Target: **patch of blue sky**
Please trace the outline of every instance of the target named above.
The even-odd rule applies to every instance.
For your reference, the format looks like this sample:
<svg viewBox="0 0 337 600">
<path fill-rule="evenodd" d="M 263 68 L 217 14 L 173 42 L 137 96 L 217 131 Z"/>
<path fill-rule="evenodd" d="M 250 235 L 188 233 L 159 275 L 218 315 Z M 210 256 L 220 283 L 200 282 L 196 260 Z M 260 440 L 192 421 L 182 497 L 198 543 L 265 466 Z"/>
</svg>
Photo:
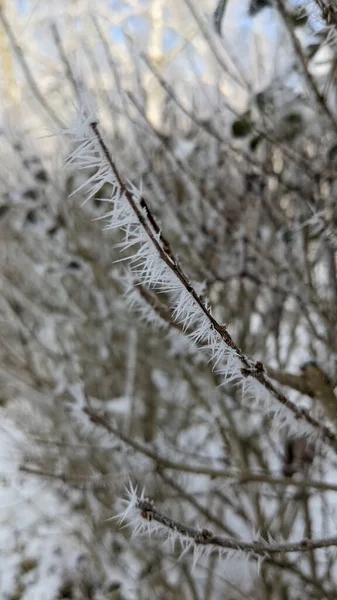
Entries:
<svg viewBox="0 0 337 600">
<path fill-rule="evenodd" d="M 119 43 L 123 43 L 125 40 L 125 38 L 123 30 L 120 26 L 112 26 L 111 28 L 110 26 L 109 32 L 114 42 Z"/>
<path fill-rule="evenodd" d="M 173 49 L 178 41 L 180 40 L 180 37 L 177 32 L 170 28 L 166 28 L 164 32 L 163 46 L 163 50 L 165 51 L 169 51 Z"/>
<path fill-rule="evenodd" d="M 17 2 L 18 8 L 20 13 L 24 16 L 28 15 L 30 11 L 30 2 L 27 0 L 17 0 Z"/>
<path fill-rule="evenodd" d="M 112 38 L 114 42 L 121 43 L 125 41 L 124 29 L 133 36 L 146 38 L 149 35 L 150 27 L 148 20 L 144 17 L 140 16 L 128 17 L 124 22 L 122 26 L 112 26 L 109 30 Z M 163 51 L 166 52 L 172 50 L 180 39 L 180 35 L 171 28 L 165 28 L 163 39 Z"/>
<path fill-rule="evenodd" d="M 124 38 L 123 30 L 128 33 L 133 37 L 138 38 L 147 38 L 149 34 L 150 30 L 150 24 L 148 20 L 145 16 L 139 15 L 134 15 L 136 16 L 131 16 L 125 19 L 122 27 L 112 26 L 110 30 L 114 40 L 123 40 Z"/>
</svg>

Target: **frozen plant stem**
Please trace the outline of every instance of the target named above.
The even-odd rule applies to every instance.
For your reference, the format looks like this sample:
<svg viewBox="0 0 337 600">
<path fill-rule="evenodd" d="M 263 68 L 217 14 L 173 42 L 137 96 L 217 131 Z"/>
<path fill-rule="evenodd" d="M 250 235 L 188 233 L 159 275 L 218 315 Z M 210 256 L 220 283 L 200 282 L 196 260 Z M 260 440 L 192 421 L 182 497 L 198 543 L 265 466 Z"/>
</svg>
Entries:
<svg viewBox="0 0 337 600">
<path fill-rule="evenodd" d="M 235 343 L 225 327 L 216 321 L 205 303 L 190 283 L 173 254 L 169 244 L 163 236 L 157 223 L 145 199 L 141 197 L 138 206 L 132 193 L 124 182 L 107 146 L 106 145 L 100 132 L 96 121 L 91 121 L 90 126 L 98 145 L 118 184 L 120 192 L 126 200 L 137 219 L 140 226 L 143 230 L 161 259 L 181 284 L 185 290 L 202 312 L 209 324 L 210 332 L 216 331 L 227 348 L 233 352 L 242 365 L 240 376 L 244 379 L 251 377 L 267 390 L 279 403 L 292 412 L 296 419 L 303 421 L 310 425 L 310 428 L 318 433 L 325 442 L 337 451 L 337 437 L 330 428 L 318 421 L 304 408 L 299 408 L 281 392 L 275 387 L 265 373 L 263 364 L 247 358 Z"/>
<path fill-rule="evenodd" d="M 213 546 L 224 549 L 250 552 L 256 555 L 265 556 L 281 553 L 288 553 L 310 551 L 314 549 L 331 547 L 337 545 L 337 537 L 326 538 L 315 540 L 307 539 L 303 539 L 298 542 L 286 543 L 277 543 L 269 544 L 258 541 L 248 542 L 226 538 L 213 534 L 209 529 L 197 529 L 183 524 L 167 516 L 156 510 L 150 501 L 138 497 L 134 506 L 139 512 L 140 517 L 149 523 L 153 521 L 163 526 L 169 530 L 199 546 Z"/>
<path fill-rule="evenodd" d="M 144 210 L 144 215 L 140 210 L 134 200 L 130 192 L 124 183 L 106 145 L 105 144 L 99 131 L 97 122 L 92 122 L 91 126 L 94 133 L 104 154 L 106 159 L 110 165 L 122 192 L 125 196 L 133 211 L 136 215 L 140 224 L 148 235 L 161 258 L 169 268 L 176 276 L 210 321 L 210 325 L 220 334 L 223 340 L 229 348 L 233 349 L 244 365 L 249 368 L 249 363 L 241 351 L 235 344 L 231 337 L 225 328 L 218 323 L 212 316 L 202 300 L 191 285 L 181 269 L 171 251 L 168 243 L 164 238 L 145 200 L 141 199 L 141 206 Z M 159 238 L 160 242 L 156 239 L 156 234 Z"/>
</svg>

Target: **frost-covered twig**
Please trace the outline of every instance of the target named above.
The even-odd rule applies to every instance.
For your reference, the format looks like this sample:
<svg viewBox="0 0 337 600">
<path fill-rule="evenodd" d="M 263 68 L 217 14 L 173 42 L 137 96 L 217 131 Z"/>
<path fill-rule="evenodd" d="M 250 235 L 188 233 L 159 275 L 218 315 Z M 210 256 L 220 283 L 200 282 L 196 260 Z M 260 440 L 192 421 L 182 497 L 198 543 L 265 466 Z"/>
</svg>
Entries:
<svg viewBox="0 0 337 600">
<path fill-rule="evenodd" d="M 136 533 L 140 532 L 144 530 L 161 532 L 167 530 L 174 538 L 179 539 L 187 545 L 189 541 L 192 546 L 209 547 L 214 547 L 218 549 L 239 551 L 261 556 L 266 556 L 281 553 L 307 552 L 316 549 L 337 546 L 337 536 L 315 540 L 303 539 L 297 542 L 267 543 L 263 541 L 245 541 L 219 536 L 207 529 L 200 529 L 189 526 L 177 521 L 157 510 L 151 501 L 145 498 L 144 492 L 138 497 L 136 488 L 131 485 L 127 493 L 128 498 L 126 510 L 117 516 L 120 521 L 128 520 L 132 519 L 136 526 Z"/>
<path fill-rule="evenodd" d="M 193 342 L 209 350 L 214 366 L 227 362 L 219 371 L 230 380 L 243 383 L 245 390 L 250 393 L 255 402 L 264 389 L 271 395 L 265 401 L 270 404 L 272 399 L 276 400 L 280 408 L 273 410 L 281 426 L 294 417 L 298 427 L 298 421 L 309 426 L 310 433 L 316 432 L 326 442 L 337 450 L 337 437 L 328 427 L 315 419 L 306 409 L 297 407 L 292 401 L 276 388 L 266 375 L 263 364 L 248 358 L 236 344 L 225 326 L 219 323 L 213 316 L 208 305 L 192 285 L 173 253 L 168 242 L 164 237 L 146 201 L 139 190 L 130 183 L 125 183 L 100 132 L 97 122 L 91 118 L 80 116 L 78 129 L 69 131 L 79 145 L 68 159 L 69 164 L 76 164 L 81 168 L 97 168 L 96 172 L 85 185 L 90 188 L 88 197 L 93 197 L 105 183 L 110 183 L 113 187 L 112 197 L 108 200 L 114 205 L 109 215 L 112 221 L 108 228 L 118 228 L 124 232 L 126 238 L 120 245 L 122 249 L 138 248 L 133 256 L 128 258 L 134 275 L 139 281 L 147 286 L 169 294 L 171 299 L 173 319 L 181 322 L 185 330 L 193 329 L 189 336 Z M 281 407 L 288 409 L 281 417 L 280 412 Z"/>
<path fill-rule="evenodd" d="M 172 253 L 168 242 L 163 236 L 149 207 L 144 198 L 141 198 L 138 207 L 132 194 L 123 181 L 122 178 L 100 133 L 96 122 L 92 122 L 91 126 L 94 133 L 109 165 L 116 179 L 121 192 L 125 197 L 141 226 L 150 239 L 155 249 L 158 253 L 161 259 L 177 278 L 185 289 L 195 302 L 209 321 L 209 325 L 218 332 L 225 343 L 228 347 L 234 350 L 236 354 L 240 359 L 243 365 L 249 368 L 249 362 L 235 343 L 224 326 L 220 325 L 213 317 L 210 312 L 205 303 L 195 290 L 183 272 L 177 260 Z"/>
</svg>

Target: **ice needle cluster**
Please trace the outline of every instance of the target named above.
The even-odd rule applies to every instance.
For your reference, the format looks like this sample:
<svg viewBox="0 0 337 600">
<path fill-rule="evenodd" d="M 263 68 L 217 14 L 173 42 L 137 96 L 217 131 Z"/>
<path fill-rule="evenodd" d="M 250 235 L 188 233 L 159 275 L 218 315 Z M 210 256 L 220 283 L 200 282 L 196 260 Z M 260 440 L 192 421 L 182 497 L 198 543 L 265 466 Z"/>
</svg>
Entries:
<svg viewBox="0 0 337 600">
<path fill-rule="evenodd" d="M 74 193 L 85 191 L 85 202 L 94 196 L 106 183 L 111 186 L 111 196 L 101 200 L 110 203 L 111 209 L 103 217 L 107 220 L 106 229 L 117 229 L 123 233 L 123 240 L 117 245 L 122 255 L 121 261 L 127 261 L 129 270 L 128 279 L 128 291 L 129 295 L 139 284 L 158 293 L 163 293 L 168 300 L 171 316 L 187 334 L 192 342 L 207 349 L 215 366 L 223 365 L 222 369 L 225 377 L 238 382 L 242 379 L 241 371 L 242 363 L 235 349 L 229 346 L 214 328 L 210 308 L 207 301 L 202 299 L 185 276 L 179 277 L 181 271 L 174 258 L 167 250 L 160 231 L 143 200 L 141 187 L 137 188 L 132 182 L 122 180 L 112 157 L 93 117 L 88 117 L 81 111 L 72 129 L 67 132 L 71 138 L 75 148 L 67 160 L 67 166 L 96 171 Z"/>
<path fill-rule="evenodd" d="M 108 183 L 111 187 L 111 196 L 103 199 L 111 208 L 104 216 L 107 221 L 106 229 L 118 229 L 123 239 L 118 245 L 123 260 L 128 264 L 127 288 L 131 301 L 135 301 L 135 290 L 140 286 L 156 294 L 163 294 L 172 319 L 179 324 L 192 343 L 206 350 L 214 368 L 218 371 L 224 381 L 243 384 L 243 393 L 248 400 L 259 404 L 260 409 L 272 417 L 279 428 L 287 427 L 298 432 L 299 423 L 290 406 L 278 399 L 258 378 L 248 374 L 256 368 L 256 363 L 246 357 L 234 343 L 226 328 L 222 328 L 214 319 L 207 301 L 197 293 L 197 288 L 188 279 L 177 262 L 142 194 L 142 190 L 121 176 L 112 153 L 95 119 L 81 112 L 74 127 L 68 133 L 75 147 L 67 162 L 68 166 L 95 172 L 76 192 L 84 189 L 86 201 L 93 197 Z M 128 499 L 125 511 L 119 516 L 121 521 L 127 520 L 134 524 L 134 534 L 164 530 L 172 541 L 179 539 L 184 551 L 193 546 L 194 555 L 198 558 L 200 551 L 210 551 L 171 526 L 153 521 L 148 514 L 142 515 L 142 506 L 145 502 L 144 493 L 138 498 L 136 489 L 131 484 L 127 493 Z M 316 429 L 303 419 L 303 433 L 310 434 Z M 151 306 L 146 319 L 151 320 Z"/>
</svg>

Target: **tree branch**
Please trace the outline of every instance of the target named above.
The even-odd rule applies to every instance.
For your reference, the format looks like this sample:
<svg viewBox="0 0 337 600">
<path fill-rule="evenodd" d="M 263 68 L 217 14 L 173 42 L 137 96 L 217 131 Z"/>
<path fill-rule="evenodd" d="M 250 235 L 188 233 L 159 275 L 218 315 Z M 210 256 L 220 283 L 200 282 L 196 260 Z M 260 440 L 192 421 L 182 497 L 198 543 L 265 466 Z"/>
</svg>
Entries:
<svg viewBox="0 0 337 600">
<path fill-rule="evenodd" d="M 231 550 L 238 550 L 264 556 L 287 553 L 312 551 L 314 549 L 337 546 L 337 536 L 315 540 L 303 539 L 297 542 L 287 543 L 278 543 L 268 544 L 260 541 L 248 542 L 226 538 L 216 535 L 206 529 L 197 529 L 181 523 L 156 510 L 150 501 L 137 498 L 135 507 L 140 513 L 141 518 L 148 521 L 155 521 L 169 530 L 190 540 L 197 546 L 214 546 L 220 548 Z"/>
<path fill-rule="evenodd" d="M 299 408 L 288 398 L 278 390 L 274 386 L 265 374 L 263 363 L 255 363 L 244 354 L 231 337 L 226 327 L 217 322 L 203 300 L 194 289 L 172 252 L 169 244 L 162 234 L 145 200 L 141 199 L 141 208 L 136 203 L 132 194 L 124 182 L 115 163 L 112 158 L 99 130 L 97 122 L 91 122 L 90 126 L 103 154 L 115 177 L 121 191 L 137 218 L 140 225 L 145 231 L 162 260 L 168 268 L 177 278 L 188 293 L 199 307 L 208 320 L 211 330 L 215 330 L 228 348 L 233 350 L 243 366 L 241 373 L 243 377 L 252 377 L 257 381 L 281 404 L 292 412 L 297 419 L 306 421 L 313 429 L 319 432 L 323 440 L 337 451 L 337 437 L 328 427 L 318 421 L 304 408 Z"/>
</svg>

